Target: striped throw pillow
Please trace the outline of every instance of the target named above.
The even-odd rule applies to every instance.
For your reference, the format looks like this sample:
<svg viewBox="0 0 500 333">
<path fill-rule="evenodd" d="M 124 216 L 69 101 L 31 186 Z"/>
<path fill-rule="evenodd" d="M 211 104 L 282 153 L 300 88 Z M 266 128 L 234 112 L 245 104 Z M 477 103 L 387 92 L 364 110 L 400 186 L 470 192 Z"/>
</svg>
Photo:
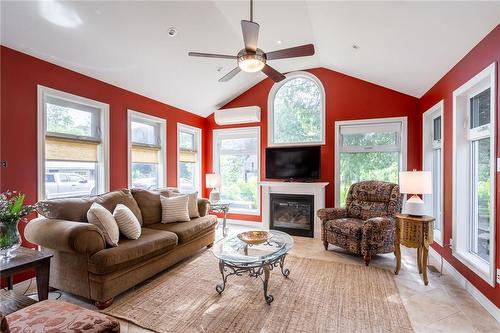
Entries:
<svg viewBox="0 0 500 333">
<path fill-rule="evenodd" d="M 118 226 L 120 232 L 128 239 L 134 239 L 134 240 L 139 238 L 141 234 L 141 227 L 138 219 L 128 207 L 122 204 L 117 204 L 114 210 L 113 215 L 115 219 Z"/>
<path fill-rule="evenodd" d="M 87 218 L 90 223 L 97 226 L 103 233 L 106 241 L 107 245 L 114 247 L 118 246 L 119 236 L 119 229 L 117 224 L 113 216 L 110 211 L 109 211 L 98 203 L 93 203 L 87 213 Z"/>
<path fill-rule="evenodd" d="M 186 195 L 177 196 L 171 197 L 160 196 L 161 203 L 162 209 L 162 216 L 161 223 L 182 222 L 186 222 L 190 221 L 188 206 L 189 197 Z"/>
</svg>

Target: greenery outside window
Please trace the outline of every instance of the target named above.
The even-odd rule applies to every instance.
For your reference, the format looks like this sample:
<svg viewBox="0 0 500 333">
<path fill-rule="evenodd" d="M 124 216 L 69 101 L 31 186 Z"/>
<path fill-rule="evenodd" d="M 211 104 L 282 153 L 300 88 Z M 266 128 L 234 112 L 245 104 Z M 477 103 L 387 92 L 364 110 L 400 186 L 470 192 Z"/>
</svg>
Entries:
<svg viewBox="0 0 500 333">
<path fill-rule="evenodd" d="M 129 186 L 132 188 L 153 189 L 165 186 L 165 160 L 165 120 L 139 112 L 128 110 L 129 126 L 129 159 L 130 163 L 129 170 Z"/>
<path fill-rule="evenodd" d="M 177 186 L 180 192 L 185 193 L 191 193 L 197 191 L 201 194 L 201 129 L 181 124 L 178 124 L 178 177 Z"/>
<path fill-rule="evenodd" d="M 108 174 L 107 153 L 108 133 L 107 129 L 108 105 L 95 101 L 41 86 L 38 86 L 39 108 L 38 114 L 39 130 L 38 138 L 39 160 L 39 199 L 46 199 L 92 195 L 106 191 L 108 187 Z"/>
<path fill-rule="evenodd" d="M 278 83 L 275 83 L 269 94 L 268 107 L 268 142 L 269 146 L 316 145 L 325 143 L 325 92 L 321 81 L 313 75 L 307 72 L 294 72 L 288 74 L 286 79 Z"/>
<path fill-rule="evenodd" d="M 335 165 L 336 177 L 335 196 L 338 207 L 344 205 L 350 186 L 356 182 L 368 180 L 378 180 L 398 183 L 399 171 L 406 170 L 406 118 L 387 118 L 385 119 L 375 119 L 352 121 L 344 121 L 336 122 L 336 150 Z"/>
<path fill-rule="evenodd" d="M 214 130 L 214 149 L 213 162 L 214 171 L 221 175 L 221 185 L 220 192 L 222 201 L 231 202 L 230 211 L 246 214 L 259 214 L 260 210 L 260 188 L 259 184 L 260 172 L 260 127 L 248 127 L 246 128 L 239 128 L 218 130 Z"/>
</svg>

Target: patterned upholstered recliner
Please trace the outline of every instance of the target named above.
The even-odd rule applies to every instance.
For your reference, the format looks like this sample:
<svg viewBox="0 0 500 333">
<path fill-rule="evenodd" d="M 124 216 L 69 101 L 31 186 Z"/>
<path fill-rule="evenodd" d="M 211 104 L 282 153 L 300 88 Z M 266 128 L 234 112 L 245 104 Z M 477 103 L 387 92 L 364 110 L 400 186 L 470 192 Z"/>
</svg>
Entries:
<svg viewBox="0 0 500 333">
<path fill-rule="evenodd" d="M 364 181 L 352 185 L 349 190 L 346 202 L 345 208 L 331 208 L 321 209 L 316 213 L 322 221 L 322 239 L 326 250 L 328 250 L 328 244 L 333 244 L 354 253 L 364 255 L 365 265 L 369 264 L 372 255 L 383 253 L 389 253 L 394 251 L 395 224 L 395 214 L 401 212 L 402 198 L 398 184 L 379 181 Z"/>
</svg>

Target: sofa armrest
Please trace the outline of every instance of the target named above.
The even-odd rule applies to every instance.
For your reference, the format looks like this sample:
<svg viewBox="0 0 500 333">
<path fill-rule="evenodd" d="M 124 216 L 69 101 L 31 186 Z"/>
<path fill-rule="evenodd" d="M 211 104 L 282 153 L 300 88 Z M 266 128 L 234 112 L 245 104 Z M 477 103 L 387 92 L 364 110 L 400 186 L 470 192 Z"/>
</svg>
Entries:
<svg viewBox="0 0 500 333">
<path fill-rule="evenodd" d="M 53 219 L 40 217 L 30 221 L 26 226 L 25 231 L 25 238 L 32 243 L 37 244 L 43 247 L 58 251 L 91 255 L 101 250 L 105 249 L 106 245 L 103 233 L 94 225 L 87 223 Z"/>
<path fill-rule="evenodd" d="M 198 209 L 200 217 L 207 215 L 210 202 L 208 199 L 204 198 L 198 198 L 197 205 L 198 203 Z"/>
<path fill-rule="evenodd" d="M 346 218 L 347 216 L 347 209 L 343 208 L 326 208 L 322 209 L 317 210 L 317 216 L 324 222 L 334 219 Z"/>
</svg>

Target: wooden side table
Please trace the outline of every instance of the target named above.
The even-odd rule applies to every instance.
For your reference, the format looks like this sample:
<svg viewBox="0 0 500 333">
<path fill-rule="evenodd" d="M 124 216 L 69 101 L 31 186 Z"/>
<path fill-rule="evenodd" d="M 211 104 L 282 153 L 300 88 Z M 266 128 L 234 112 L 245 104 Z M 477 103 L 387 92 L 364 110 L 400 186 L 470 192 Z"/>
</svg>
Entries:
<svg viewBox="0 0 500 333">
<path fill-rule="evenodd" d="M 401 257 L 400 244 L 410 248 L 417 248 L 417 264 L 419 273 L 423 275 L 424 284 L 428 286 L 427 265 L 429 245 L 433 243 L 433 223 L 435 219 L 429 216 L 414 216 L 406 214 L 396 214 L 396 228 L 395 247 L 396 265 L 395 274 L 399 274 L 401 263 Z"/>
<path fill-rule="evenodd" d="M 16 256 L 5 261 L 0 261 L 0 276 L 6 276 L 8 283 L 8 289 L 13 290 L 13 275 L 18 272 L 24 271 L 28 269 L 36 269 L 36 277 L 38 300 L 40 301 L 48 299 L 49 282 L 50 260 L 53 255 L 35 250 L 21 247 L 14 251 Z"/>
</svg>

